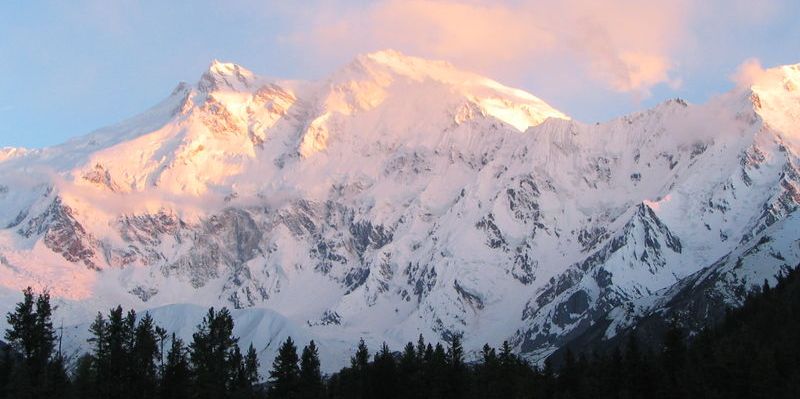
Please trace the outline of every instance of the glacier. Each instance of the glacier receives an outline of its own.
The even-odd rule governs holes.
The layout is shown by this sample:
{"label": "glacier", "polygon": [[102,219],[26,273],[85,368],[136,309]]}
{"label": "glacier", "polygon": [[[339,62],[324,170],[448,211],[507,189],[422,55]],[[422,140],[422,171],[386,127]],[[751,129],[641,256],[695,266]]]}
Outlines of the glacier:
{"label": "glacier", "polygon": [[196,84],[180,83],[166,99],[138,116],[53,147],[38,149],[8,148],[0,150],[0,311],[10,311],[24,286],[50,290],[57,305],[56,324],[65,326],[65,343],[73,355],[85,349],[85,328],[97,312],[118,305],[152,313],[159,323],[187,338],[209,305],[232,307],[242,343],[254,343],[268,366],[281,338],[292,335],[298,343],[313,339],[320,345],[325,369],[334,370],[345,364],[359,336],[375,347],[384,341],[396,349],[421,334],[429,341],[462,335],[468,351],[507,340],[524,356],[538,362],[566,343],[601,325],[607,337],[658,311],[699,280],[720,299],[715,307],[736,306],[748,293],[800,261],[797,208],[800,198],[797,150],[800,140],[800,65],[772,68],[759,84],[736,88],[701,105],[674,99],[642,112],[595,124],[577,122],[535,96],[443,62],[422,59],[387,50],[363,55],[319,81],[293,81],[261,77],[239,65],[214,61]]}

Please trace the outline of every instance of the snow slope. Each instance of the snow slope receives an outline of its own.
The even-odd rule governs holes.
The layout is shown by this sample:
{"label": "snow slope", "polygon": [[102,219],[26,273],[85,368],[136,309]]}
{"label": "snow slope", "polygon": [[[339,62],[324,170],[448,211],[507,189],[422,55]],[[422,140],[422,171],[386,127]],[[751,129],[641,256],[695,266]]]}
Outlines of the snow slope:
{"label": "snow slope", "polygon": [[395,348],[421,334],[432,340],[463,334],[468,350],[507,339],[530,358],[539,360],[622,304],[656,295],[735,252],[749,248],[762,232],[783,225],[775,251],[796,256],[797,154],[800,119],[800,69],[794,65],[770,70],[773,78],[750,88],[740,88],[700,106],[673,99],[647,111],[592,126],[577,122],[530,94],[445,64],[384,51],[361,56],[321,81],[297,82],[260,77],[238,65],[214,61],[196,84],[180,84],[167,99],[139,116],[54,147],[37,150],[5,149],[0,152],[0,272],[3,311],[10,309],[21,286],[50,287],[62,306],[58,313],[66,325],[84,326],[94,313],[117,304],[155,313],[173,329],[184,332],[196,326],[202,307],[226,305],[240,310],[236,315],[253,328],[238,327],[244,341],[254,341],[269,360],[274,347],[269,338],[292,334],[319,341],[331,370],[343,364],[359,335],[375,346],[385,340]]}

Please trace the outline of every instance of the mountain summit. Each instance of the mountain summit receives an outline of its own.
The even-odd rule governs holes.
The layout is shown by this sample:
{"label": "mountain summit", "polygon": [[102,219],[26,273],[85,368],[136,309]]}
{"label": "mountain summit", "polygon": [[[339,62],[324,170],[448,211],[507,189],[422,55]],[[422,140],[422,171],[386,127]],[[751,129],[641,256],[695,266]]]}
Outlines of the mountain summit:
{"label": "mountain summit", "polygon": [[[698,106],[674,99],[646,111],[590,126],[574,120],[532,95],[444,63],[383,51],[360,56],[323,80],[308,82],[263,78],[238,65],[214,61],[196,84],[180,84],[166,100],[140,115],[54,147],[38,150],[3,149],[0,153],[0,276],[9,310],[18,289],[27,285],[51,287],[66,325],[86,323],[96,311],[115,305],[151,310],[165,326],[180,334],[190,334],[203,305],[236,307],[238,335],[270,354],[285,335],[321,342],[323,364],[335,369],[350,356],[343,339],[361,335],[374,344],[385,340],[395,347],[422,334],[430,340],[462,335],[467,350],[508,340],[530,359],[540,360],[573,338],[603,326],[600,335],[609,337],[693,294],[716,299],[717,308],[738,304],[750,290],[799,261],[797,205],[800,201],[797,144],[799,117],[797,66],[768,70],[771,77]],[[78,351],[85,337],[69,336],[66,343]]]}

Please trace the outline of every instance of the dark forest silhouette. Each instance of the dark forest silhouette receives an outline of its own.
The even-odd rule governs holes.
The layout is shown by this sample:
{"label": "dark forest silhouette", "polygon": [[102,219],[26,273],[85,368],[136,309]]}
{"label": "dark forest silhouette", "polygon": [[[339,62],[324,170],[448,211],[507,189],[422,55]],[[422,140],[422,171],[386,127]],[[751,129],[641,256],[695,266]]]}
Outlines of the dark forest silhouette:
{"label": "dark forest silhouette", "polygon": [[157,327],[148,313],[141,316],[117,306],[105,315],[98,314],[90,328],[90,352],[76,361],[73,371],[68,374],[53,324],[50,297],[47,291],[37,294],[29,288],[23,291],[24,298],[7,317],[9,326],[0,358],[0,398],[240,398],[382,398],[757,398],[796,398],[800,390],[800,274],[796,269],[780,279],[776,287],[771,288],[765,283],[760,293],[751,295],[741,308],[729,311],[723,323],[689,336],[675,324],[668,330],[658,351],[643,349],[633,334],[624,345],[602,355],[566,352],[558,370],[549,366],[535,367],[514,354],[506,341],[497,349],[486,344],[476,361],[468,363],[458,335],[444,343],[426,343],[422,337],[396,352],[385,344],[372,355],[362,339],[348,366],[328,376],[322,375],[317,345],[312,341],[299,350],[290,337],[281,346],[264,383],[258,373],[259,361],[253,346],[243,352],[233,332],[233,320],[228,310],[210,308],[188,343]]}

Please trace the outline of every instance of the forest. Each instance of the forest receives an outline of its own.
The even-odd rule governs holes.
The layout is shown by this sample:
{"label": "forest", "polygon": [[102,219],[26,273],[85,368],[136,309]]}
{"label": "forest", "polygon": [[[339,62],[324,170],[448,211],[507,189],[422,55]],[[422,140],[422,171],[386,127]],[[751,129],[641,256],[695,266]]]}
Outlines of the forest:
{"label": "forest", "polygon": [[97,316],[90,328],[89,353],[69,361],[62,355],[59,336],[52,322],[53,310],[48,292],[35,293],[29,288],[23,291],[23,299],[7,317],[8,326],[0,358],[0,398],[108,398],[131,399],[180,398],[215,399],[237,398],[302,399],[329,398],[679,398],[797,398],[800,390],[800,272],[796,269],[782,276],[774,288],[765,283],[760,291],[749,296],[742,307],[729,311],[722,323],[691,334],[673,323],[657,349],[643,348],[633,333],[624,344],[602,354],[566,352],[557,369],[547,360],[541,368],[516,355],[507,341],[495,348],[487,344],[478,354],[466,354],[458,335],[443,343],[426,343],[422,336],[399,350],[383,345],[373,354],[361,339],[347,367],[329,375],[322,373],[317,345],[312,341],[300,347],[290,338],[282,343],[267,375],[259,375],[259,358],[254,347],[242,349],[233,333],[234,322],[228,309],[209,309],[188,343],[158,327],[147,313],[142,315],[117,307]]}

